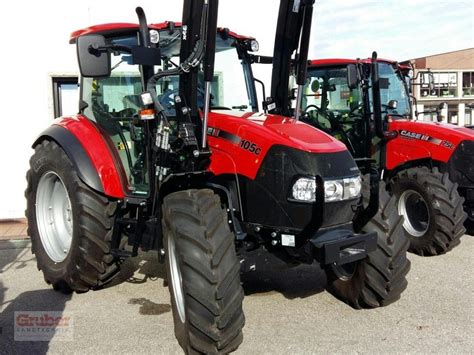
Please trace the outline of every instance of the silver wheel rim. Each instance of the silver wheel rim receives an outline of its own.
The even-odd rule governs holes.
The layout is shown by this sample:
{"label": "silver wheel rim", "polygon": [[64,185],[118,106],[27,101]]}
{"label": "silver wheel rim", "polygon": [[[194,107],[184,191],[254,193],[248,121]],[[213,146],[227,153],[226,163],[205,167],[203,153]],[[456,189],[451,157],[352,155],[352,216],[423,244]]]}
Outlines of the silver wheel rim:
{"label": "silver wheel rim", "polygon": [[36,217],[38,230],[43,247],[50,259],[57,263],[64,261],[68,254],[71,246],[73,226],[71,205],[68,193],[62,180],[55,172],[48,171],[40,178],[37,189],[36,198]]}
{"label": "silver wheel rim", "polygon": [[177,262],[175,242],[173,236],[169,234],[168,242],[169,248],[168,252],[168,256],[170,267],[170,271],[171,283],[173,290],[174,299],[180,320],[183,324],[185,321],[185,317],[184,294],[182,284],[182,279],[180,270]]}
{"label": "silver wheel rim", "polygon": [[419,193],[413,190],[406,190],[401,194],[398,204],[398,211],[400,215],[404,217],[403,228],[411,235],[418,238],[424,236],[428,229],[430,222],[430,217],[427,203]]}

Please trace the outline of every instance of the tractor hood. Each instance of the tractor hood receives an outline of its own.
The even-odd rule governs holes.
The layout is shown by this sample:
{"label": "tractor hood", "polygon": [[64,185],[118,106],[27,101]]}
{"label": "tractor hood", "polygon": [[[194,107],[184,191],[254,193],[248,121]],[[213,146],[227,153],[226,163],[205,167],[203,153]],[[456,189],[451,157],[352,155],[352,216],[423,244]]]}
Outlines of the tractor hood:
{"label": "tractor hood", "polygon": [[[354,161],[348,152],[344,144],[325,133],[304,123],[283,116],[249,112],[244,112],[225,110],[213,111],[209,114],[208,137],[209,145],[212,151],[210,170],[217,175],[224,174],[239,174],[254,179],[260,167],[268,155],[272,155],[271,148],[282,149],[287,152],[299,152],[310,160],[319,156],[324,156],[325,165],[331,166],[336,165],[336,159],[343,168],[334,175],[342,174],[345,176],[358,174],[358,170]],[[306,175],[312,175],[311,170],[307,164]],[[341,156],[340,161],[333,156]]]}
{"label": "tractor hood", "polygon": [[241,139],[251,139],[260,141],[270,148],[273,144],[282,145],[312,153],[322,153],[337,152],[346,150],[345,145],[328,134],[304,123],[284,116],[259,113],[222,110],[210,112],[209,121],[210,126],[235,135]]}

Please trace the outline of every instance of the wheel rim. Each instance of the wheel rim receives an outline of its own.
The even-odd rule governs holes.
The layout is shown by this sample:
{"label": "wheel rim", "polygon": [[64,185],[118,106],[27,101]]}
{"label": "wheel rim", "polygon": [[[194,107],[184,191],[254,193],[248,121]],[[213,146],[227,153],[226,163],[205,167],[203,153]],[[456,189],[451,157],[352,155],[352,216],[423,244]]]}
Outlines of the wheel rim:
{"label": "wheel rim", "polygon": [[357,268],[357,262],[353,262],[351,263],[347,263],[342,265],[332,264],[332,268],[335,274],[339,279],[343,281],[347,281],[351,279],[354,275]]}
{"label": "wheel rim", "polygon": [[185,321],[185,317],[184,294],[182,284],[182,279],[180,270],[178,264],[176,254],[176,248],[174,239],[172,235],[170,235],[168,241],[169,248],[168,253],[169,262],[170,266],[170,271],[171,283],[173,290],[174,299],[180,320],[183,324]]}
{"label": "wheel rim", "polygon": [[56,173],[49,171],[42,176],[38,184],[36,196],[36,215],[38,230],[43,247],[50,259],[57,263],[64,261],[69,253],[72,241],[73,224],[71,204],[68,193],[62,180]]}
{"label": "wheel rim", "polygon": [[430,218],[428,206],[424,198],[417,192],[413,190],[407,190],[402,193],[398,203],[398,213],[404,217],[403,228],[411,235],[418,238],[423,236],[429,228]]}

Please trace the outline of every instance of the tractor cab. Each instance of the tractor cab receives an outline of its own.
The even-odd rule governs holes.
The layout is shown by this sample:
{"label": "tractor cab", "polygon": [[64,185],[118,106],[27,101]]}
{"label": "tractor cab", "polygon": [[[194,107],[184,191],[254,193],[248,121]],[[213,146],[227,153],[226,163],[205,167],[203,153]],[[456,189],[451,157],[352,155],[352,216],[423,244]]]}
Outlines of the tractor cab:
{"label": "tractor cab", "polygon": [[[111,53],[110,75],[97,77],[81,76],[81,84],[80,113],[95,123],[108,136],[110,145],[123,166],[122,181],[126,181],[127,194],[134,196],[148,196],[150,181],[146,155],[146,145],[144,127],[140,118],[140,113],[142,106],[140,95],[144,90],[142,67],[134,62],[133,54],[127,49],[139,46],[139,24],[118,23],[93,26],[72,33],[70,42],[75,44],[79,37],[97,35],[104,36],[105,44],[117,48]],[[210,106],[211,111],[218,110],[244,112],[252,112],[257,110],[255,94],[248,90],[251,67],[245,64],[247,52],[258,47],[258,42],[253,38],[240,35],[219,27],[216,38],[215,67],[211,85]],[[149,28],[159,50],[159,55],[151,70],[155,73],[176,68],[180,65],[180,51],[183,28],[180,23],[165,22],[158,24],[150,24]],[[179,93],[179,75],[169,75],[156,80],[155,87],[157,100],[174,131],[178,130],[178,116],[175,98]],[[197,74],[197,110],[202,113],[204,109],[205,89],[203,71]]]}
{"label": "tractor cab", "polygon": [[378,150],[377,145],[381,137],[377,137],[376,126],[376,120],[381,120],[380,125],[384,131],[389,120],[406,119],[411,118],[411,107],[409,94],[406,87],[403,74],[399,70],[397,63],[378,59],[377,64],[379,79],[379,89],[376,95],[380,95],[380,111],[381,117],[377,119],[373,102],[372,77],[373,65],[371,59],[361,60],[325,59],[311,61],[308,70],[308,77],[303,97],[302,108],[304,114],[301,119],[325,131],[344,142],[355,158],[370,157],[380,159],[373,153]]}

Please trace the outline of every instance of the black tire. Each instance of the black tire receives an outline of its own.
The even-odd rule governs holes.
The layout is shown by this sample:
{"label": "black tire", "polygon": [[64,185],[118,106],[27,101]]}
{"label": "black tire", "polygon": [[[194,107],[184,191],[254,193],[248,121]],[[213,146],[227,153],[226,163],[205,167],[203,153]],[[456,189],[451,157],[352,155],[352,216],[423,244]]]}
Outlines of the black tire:
{"label": "black tire", "polygon": [[[32,242],[32,252],[36,255],[38,269],[43,272],[45,281],[55,289],[64,293],[69,293],[73,291],[85,292],[91,289],[99,289],[111,280],[119,271],[119,267],[114,258],[110,253],[110,243],[117,203],[103,196],[92,190],[79,179],[75,168],[61,147],[53,141],[45,140],[35,147],[35,152],[30,160],[30,169],[27,173],[27,187],[25,194],[27,201],[27,209],[25,213],[28,221],[28,233]],[[69,250],[64,260],[60,261],[54,261],[46,250],[40,235],[36,210],[38,184],[43,175],[53,173],[60,178],[69,198],[71,210],[72,226],[72,237]]]}
{"label": "black tire", "polygon": [[[242,329],[245,322],[242,306],[244,294],[240,281],[240,264],[237,258],[234,243],[234,236],[229,229],[226,212],[222,209],[219,197],[207,188],[200,190],[189,190],[173,193],[165,197],[163,207],[163,222],[164,244],[166,255],[166,266],[173,313],[175,334],[181,347],[188,353],[228,353],[237,349],[243,339]],[[181,292],[172,279],[172,266],[170,250],[174,246],[174,265],[181,275]],[[184,321],[181,319],[178,306],[180,291],[182,295],[182,311]],[[176,295],[178,291],[178,301]]]}
{"label": "black tire", "polygon": [[458,192],[458,185],[450,180],[448,173],[442,173],[436,168],[430,169],[426,167],[415,167],[400,172],[391,180],[391,188],[392,192],[397,198],[397,203],[400,210],[407,194],[414,192],[423,198],[425,202],[421,207],[429,219],[421,235],[414,235],[418,231],[412,227],[405,227],[409,220],[409,215],[405,216],[404,232],[410,240],[410,246],[409,251],[422,256],[432,256],[446,253],[459,244],[461,236],[466,232],[464,225],[467,215],[463,209],[464,198],[461,197]]}
{"label": "black tire", "polygon": [[407,286],[406,276],[410,268],[410,262],[407,258],[407,250],[410,242],[404,235],[402,228],[403,218],[399,216],[395,202],[395,198],[390,196],[385,189],[385,183],[380,183],[379,209],[377,214],[362,228],[362,232],[369,232],[376,231],[378,235],[377,249],[369,254],[365,259],[342,267],[348,271],[346,272],[340,267],[331,266],[327,268],[328,290],[335,296],[357,309],[364,308],[374,308],[388,305],[398,300]]}

